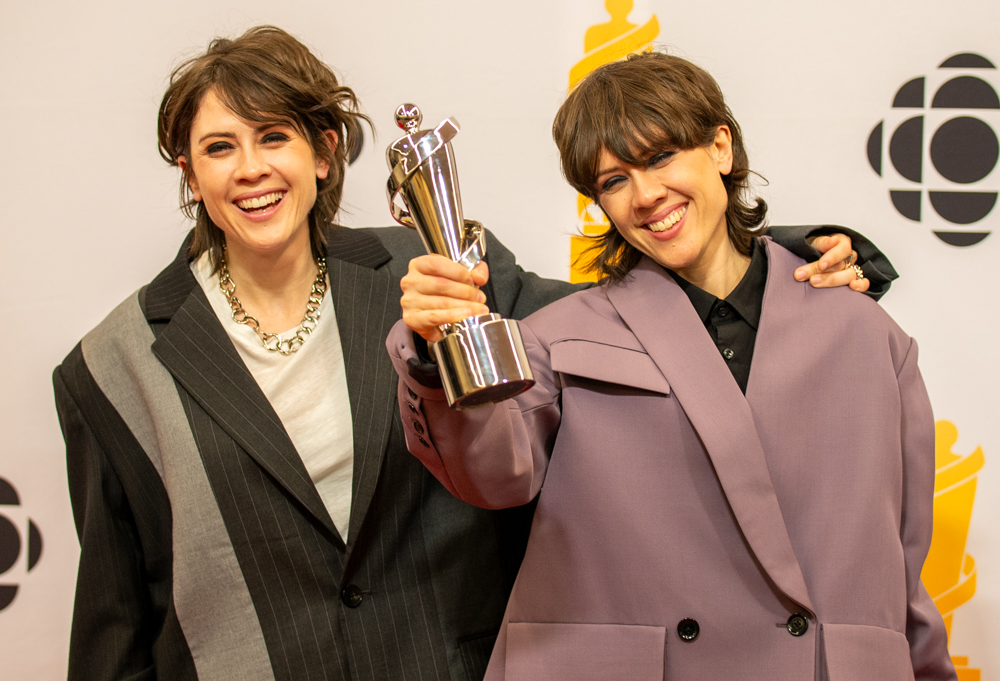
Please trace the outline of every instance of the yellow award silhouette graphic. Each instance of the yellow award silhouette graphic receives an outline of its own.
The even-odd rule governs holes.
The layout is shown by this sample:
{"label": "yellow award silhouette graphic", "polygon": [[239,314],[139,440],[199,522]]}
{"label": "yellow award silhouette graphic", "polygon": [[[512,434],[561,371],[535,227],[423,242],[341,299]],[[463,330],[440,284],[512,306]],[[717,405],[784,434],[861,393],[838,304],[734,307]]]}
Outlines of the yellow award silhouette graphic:
{"label": "yellow award silhouette graphic", "polygon": [[[605,7],[611,16],[610,21],[592,26],[586,30],[584,41],[584,57],[570,70],[569,83],[570,91],[586,75],[601,65],[620,59],[630,53],[649,48],[659,33],[659,25],[655,14],[642,26],[630,23],[627,18],[633,7],[633,0],[606,0]],[[577,206],[580,230],[586,235],[595,235],[604,233],[610,225],[600,208],[584,195],[578,195]],[[570,266],[570,282],[596,281],[596,276],[582,271],[579,264],[580,257],[591,242],[584,236],[574,235],[571,240]]]}
{"label": "yellow award silhouette graphic", "polygon": [[[965,552],[975,495],[978,473],[985,461],[982,448],[978,447],[969,455],[954,454],[952,448],[958,440],[958,429],[952,422],[941,420],[936,423],[934,514],[934,527],[931,545],[921,576],[925,587],[943,617],[950,641],[954,611],[971,599],[976,590],[976,571],[973,557]],[[980,670],[969,666],[968,657],[952,655],[952,659],[955,665],[959,681],[980,681]]]}

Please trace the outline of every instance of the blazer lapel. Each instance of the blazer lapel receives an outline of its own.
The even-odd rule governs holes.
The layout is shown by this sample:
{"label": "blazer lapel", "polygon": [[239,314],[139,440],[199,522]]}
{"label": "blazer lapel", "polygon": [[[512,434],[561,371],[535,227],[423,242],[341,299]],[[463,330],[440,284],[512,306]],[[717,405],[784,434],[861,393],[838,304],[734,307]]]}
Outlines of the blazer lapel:
{"label": "blazer lapel", "polygon": [[644,258],[624,284],[608,287],[608,298],[664,375],[705,446],[736,519],[753,553],[772,581],[786,596],[811,613],[812,604],[779,507],[764,454],[748,404],[686,296],[664,269],[648,258]]}
{"label": "blazer lapel", "polygon": [[[339,540],[339,535],[300,457],[278,417],[241,359],[187,265],[186,243],[174,263],[146,288],[144,302],[147,318],[158,334],[151,350],[182,386],[222,428],[226,433]],[[157,322],[168,321],[159,330]]]}
{"label": "blazer lapel", "polygon": [[328,233],[327,261],[330,283],[343,352],[353,421],[354,469],[352,505],[348,543],[350,548],[358,536],[375,491],[393,421],[397,414],[396,401],[397,377],[385,348],[385,340],[394,323],[400,318],[399,281],[384,265],[393,258],[377,238],[367,230],[336,228]]}

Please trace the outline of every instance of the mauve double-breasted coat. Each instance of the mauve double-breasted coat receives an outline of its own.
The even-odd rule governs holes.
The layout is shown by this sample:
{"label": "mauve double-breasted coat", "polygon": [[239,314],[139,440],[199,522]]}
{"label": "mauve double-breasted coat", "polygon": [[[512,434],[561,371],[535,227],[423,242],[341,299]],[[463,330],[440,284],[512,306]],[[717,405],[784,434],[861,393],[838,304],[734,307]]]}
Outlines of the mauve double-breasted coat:
{"label": "mauve double-breasted coat", "polygon": [[474,505],[497,508],[539,499],[527,550],[486,675],[487,680],[547,681],[712,679],[853,680],[954,679],[943,622],[918,578],[931,539],[935,432],[930,405],[917,365],[917,346],[874,301],[845,289],[821,290],[793,282],[791,271],[803,261],[764,238],[770,265],[747,393],[742,394],[685,294],[665,270],[646,257],[624,283],[587,290],[558,301],[520,323],[537,386],[510,401],[469,411],[450,411],[440,390],[427,389],[408,375],[406,362],[414,353],[411,333],[399,322],[386,342],[401,378],[399,400],[409,448],[454,495]]}

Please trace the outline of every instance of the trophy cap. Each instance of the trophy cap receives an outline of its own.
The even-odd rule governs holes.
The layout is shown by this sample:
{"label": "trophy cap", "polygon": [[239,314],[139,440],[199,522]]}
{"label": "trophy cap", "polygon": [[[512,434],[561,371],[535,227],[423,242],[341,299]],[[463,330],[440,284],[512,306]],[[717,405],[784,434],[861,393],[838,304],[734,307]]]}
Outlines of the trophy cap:
{"label": "trophy cap", "polygon": [[398,127],[402,128],[408,134],[412,134],[418,131],[420,123],[422,122],[422,114],[417,106],[411,103],[404,103],[397,108],[395,114],[395,121]]}
{"label": "trophy cap", "polygon": [[450,116],[432,129],[420,130],[419,127],[422,122],[422,114],[418,106],[412,103],[402,103],[395,111],[394,117],[397,125],[404,130],[404,135],[392,143],[386,150],[387,163],[396,177],[396,186],[401,185],[405,177],[414,171],[418,166],[445,146],[460,130],[458,123]]}

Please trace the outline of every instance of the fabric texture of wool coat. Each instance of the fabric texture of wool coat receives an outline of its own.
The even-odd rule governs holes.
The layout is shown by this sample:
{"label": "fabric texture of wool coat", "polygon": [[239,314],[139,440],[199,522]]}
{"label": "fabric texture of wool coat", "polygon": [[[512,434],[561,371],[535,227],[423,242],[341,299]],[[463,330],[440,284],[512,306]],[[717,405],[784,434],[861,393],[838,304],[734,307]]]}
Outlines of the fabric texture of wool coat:
{"label": "fabric texture of wool coat", "polygon": [[917,364],[917,345],[871,300],[845,289],[819,290],[792,281],[791,273],[802,261],[765,238],[770,266],[748,387],[744,396],[687,297],[668,272],[646,257],[623,283],[576,293],[520,322],[537,385],[513,400],[467,411],[449,410],[441,391],[423,386],[409,374],[406,361],[414,354],[412,334],[399,322],[386,343],[401,378],[399,400],[409,448],[455,496],[478,506],[504,509],[539,497],[531,534],[486,677],[490,681],[561,681],[709,679],[826,679],[830,681],[954,679],[943,622],[919,579],[931,538],[935,424]]}

